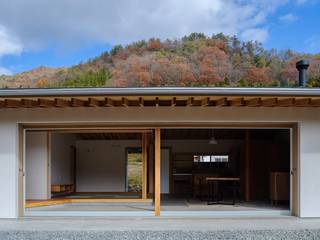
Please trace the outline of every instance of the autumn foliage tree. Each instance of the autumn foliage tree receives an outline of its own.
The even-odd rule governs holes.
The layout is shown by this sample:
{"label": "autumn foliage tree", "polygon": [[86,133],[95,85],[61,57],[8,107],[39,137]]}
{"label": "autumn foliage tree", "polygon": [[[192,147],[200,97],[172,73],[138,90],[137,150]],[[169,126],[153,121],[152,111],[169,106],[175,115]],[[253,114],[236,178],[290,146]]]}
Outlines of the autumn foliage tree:
{"label": "autumn foliage tree", "polygon": [[169,39],[163,40],[155,38],[139,41],[126,45],[116,45],[110,50],[95,58],[71,67],[58,69],[40,68],[24,73],[13,76],[0,76],[0,85],[11,87],[83,87],[98,86],[131,87],[178,86],[184,87],[195,86],[265,87],[277,86],[286,87],[292,87],[297,86],[298,74],[295,63],[302,58],[310,60],[310,67],[308,71],[309,80],[307,84],[310,87],[320,87],[320,54],[300,54],[291,50],[279,51],[274,49],[268,50],[264,49],[261,43],[254,41],[241,41],[235,36],[228,36],[221,33],[208,36],[202,33],[192,33],[179,39]]}

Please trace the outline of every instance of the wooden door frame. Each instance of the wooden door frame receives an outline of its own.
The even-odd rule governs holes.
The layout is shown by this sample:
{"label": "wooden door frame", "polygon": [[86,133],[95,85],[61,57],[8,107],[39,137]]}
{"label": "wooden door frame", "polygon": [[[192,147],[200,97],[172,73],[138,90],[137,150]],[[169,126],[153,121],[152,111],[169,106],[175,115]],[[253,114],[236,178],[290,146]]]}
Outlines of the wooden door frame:
{"label": "wooden door frame", "polygon": [[[204,122],[182,123],[169,124],[167,123],[158,123],[146,124],[140,123],[136,124],[132,123],[113,124],[109,123],[103,124],[97,124],[93,123],[89,124],[80,124],[80,125],[69,123],[54,124],[36,123],[28,124],[18,123],[18,141],[19,145],[18,156],[19,160],[17,172],[18,170],[18,216],[22,218],[24,211],[24,201],[25,201],[23,193],[24,189],[24,183],[22,167],[24,163],[24,155],[23,151],[25,144],[24,138],[25,130],[45,130],[52,131],[56,130],[63,131],[72,129],[73,130],[91,130],[98,131],[102,129],[105,130],[137,130],[149,132],[152,131],[159,132],[163,129],[191,128],[196,129],[213,128],[236,129],[291,129],[291,162],[290,167],[292,171],[291,180],[291,211],[293,216],[300,216],[300,200],[299,196],[300,188],[299,181],[300,183],[300,160],[299,153],[300,143],[299,134],[300,130],[298,122],[227,122],[229,123],[221,122]],[[160,191],[154,191],[158,203],[155,207],[155,215],[160,217]],[[160,153],[156,154],[156,150],[154,154],[155,165],[160,163]],[[155,186],[160,183],[159,180],[154,182]],[[161,139],[159,143],[161,149]]]}

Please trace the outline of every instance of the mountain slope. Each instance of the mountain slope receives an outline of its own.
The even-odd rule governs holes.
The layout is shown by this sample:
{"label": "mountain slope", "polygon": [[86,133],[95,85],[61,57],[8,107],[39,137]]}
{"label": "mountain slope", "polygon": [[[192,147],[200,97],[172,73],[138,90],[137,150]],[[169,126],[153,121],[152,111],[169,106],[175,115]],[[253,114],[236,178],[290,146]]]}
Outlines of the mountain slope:
{"label": "mountain slope", "polygon": [[194,33],[181,39],[160,41],[159,39],[151,39],[147,41],[141,41],[130,44],[124,47],[120,45],[115,46],[110,52],[106,52],[95,58],[69,68],[63,68],[55,69],[42,67],[23,73],[12,76],[0,77],[0,86],[5,87],[86,87],[95,86],[136,87],[159,86],[254,86],[296,86],[298,74],[294,63],[303,57],[310,60],[311,65],[308,71],[309,77],[308,87],[320,87],[320,55],[302,54],[294,52],[290,50],[279,52],[275,50],[265,50],[259,42],[242,42],[234,36],[227,36],[219,34],[208,37],[200,33]]}

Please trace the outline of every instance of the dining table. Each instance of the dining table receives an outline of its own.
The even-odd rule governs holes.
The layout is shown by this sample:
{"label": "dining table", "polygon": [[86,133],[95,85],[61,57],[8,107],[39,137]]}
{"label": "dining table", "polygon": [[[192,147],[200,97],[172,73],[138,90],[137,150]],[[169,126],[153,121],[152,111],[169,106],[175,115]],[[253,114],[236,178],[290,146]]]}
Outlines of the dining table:
{"label": "dining table", "polygon": [[[213,176],[211,177],[209,176],[205,178],[206,181],[209,185],[209,197],[207,201],[208,206],[209,205],[218,204],[222,204],[235,205],[235,201],[237,189],[239,185],[240,179],[240,177],[221,177]],[[219,196],[215,196],[215,192],[219,192],[219,183],[222,182],[231,182],[233,183],[231,187],[233,194],[233,196],[232,203],[230,203],[224,202],[220,200]]]}

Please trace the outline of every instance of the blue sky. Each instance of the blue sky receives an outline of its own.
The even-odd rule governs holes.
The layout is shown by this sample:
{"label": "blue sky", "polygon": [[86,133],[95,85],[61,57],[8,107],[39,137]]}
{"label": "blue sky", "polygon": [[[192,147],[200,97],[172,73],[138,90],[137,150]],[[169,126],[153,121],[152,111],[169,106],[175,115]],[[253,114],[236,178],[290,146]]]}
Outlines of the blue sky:
{"label": "blue sky", "polygon": [[99,55],[104,51],[111,49],[113,45],[120,43],[125,44],[138,40],[156,37],[163,39],[181,37],[192,32],[202,32],[208,35],[221,32],[232,35],[236,35],[243,40],[260,40],[267,49],[274,48],[281,50],[289,48],[296,51],[310,53],[320,53],[320,0],[177,0],[163,0],[158,2],[147,0],[54,0],[11,0],[0,2],[0,74],[13,74],[25,71],[39,66],[60,67],[73,65]]}

